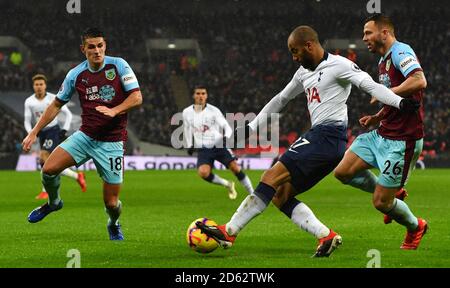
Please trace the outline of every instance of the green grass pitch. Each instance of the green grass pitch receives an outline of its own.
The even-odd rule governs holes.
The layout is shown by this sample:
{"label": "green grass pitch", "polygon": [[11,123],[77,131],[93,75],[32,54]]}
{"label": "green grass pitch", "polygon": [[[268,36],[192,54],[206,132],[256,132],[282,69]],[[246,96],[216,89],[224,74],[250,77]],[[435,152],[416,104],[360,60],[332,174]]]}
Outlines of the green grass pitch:
{"label": "green grass pitch", "polygon": [[[121,221],[126,240],[120,243],[109,241],[106,229],[107,216],[104,211],[101,190],[101,181],[95,172],[87,172],[88,192],[82,194],[75,182],[64,177],[62,181],[62,196],[65,205],[63,209],[50,215],[40,223],[31,224],[26,221],[27,214],[42,202],[33,198],[41,189],[39,172],[25,172],[1,171],[0,216],[0,267],[65,267],[68,261],[67,252],[71,249],[79,249],[81,267],[290,267],[365,267],[371,258],[366,255],[370,249],[377,249],[381,256],[381,267],[450,267],[450,235],[449,231],[450,207],[450,170],[441,169],[415,170],[406,188],[410,191],[407,201],[415,214],[428,220],[430,228],[417,251],[403,251],[399,248],[405,236],[405,229],[397,224],[383,225],[381,214],[372,207],[370,194],[342,185],[330,175],[315,187],[297,198],[308,204],[324,223],[341,234],[343,238],[343,245],[329,258],[318,259],[310,258],[318,242],[312,236],[300,230],[271,204],[265,212],[253,220],[240,234],[233,248],[226,250],[219,248],[212,253],[204,255],[190,250],[185,239],[186,229],[193,220],[200,217],[208,217],[219,223],[227,222],[247,193],[237,182],[239,193],[238,200],[230,201],[224,189],[201,180],[194,171],[127,171],[121,197],[124,206]],[[255,186],[258,181],[262,171],[248,171]],[[229,171],[215,171],[227,179],[234,178]]]}

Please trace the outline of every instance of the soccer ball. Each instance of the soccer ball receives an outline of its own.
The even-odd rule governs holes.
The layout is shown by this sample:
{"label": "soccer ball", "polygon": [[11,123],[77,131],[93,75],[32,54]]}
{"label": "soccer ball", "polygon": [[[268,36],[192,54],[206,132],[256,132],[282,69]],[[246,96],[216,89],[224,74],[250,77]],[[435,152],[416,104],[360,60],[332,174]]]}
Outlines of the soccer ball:
{"label": "soccer ball", "polygon": [[187,231],[186,238],[188,245],[195,251],[201,253],[209,253],[215,250],[219,245],[214,239],[201,232],[197,227],[195,223],[200,221],[207,225],[217,225],[217,223],[207,218],[200,218],[193,221],[189,226]]}

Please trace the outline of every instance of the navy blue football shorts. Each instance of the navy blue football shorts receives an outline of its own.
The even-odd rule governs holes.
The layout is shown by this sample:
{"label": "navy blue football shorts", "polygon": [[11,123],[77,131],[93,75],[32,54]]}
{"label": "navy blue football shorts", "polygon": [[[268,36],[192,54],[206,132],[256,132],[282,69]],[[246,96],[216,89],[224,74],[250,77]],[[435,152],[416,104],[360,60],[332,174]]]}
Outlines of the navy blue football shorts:
{"label": "navy blue football shorts", "polygon": [[331,172],[339,163],[343,157],[346,149],[347,137],[346,138],[347,130],[346,126],[317,125],[303,135],[280,157],[279,161],[284,164],[290,173],[291,179],[291,183],[299,194],[308,190]]}

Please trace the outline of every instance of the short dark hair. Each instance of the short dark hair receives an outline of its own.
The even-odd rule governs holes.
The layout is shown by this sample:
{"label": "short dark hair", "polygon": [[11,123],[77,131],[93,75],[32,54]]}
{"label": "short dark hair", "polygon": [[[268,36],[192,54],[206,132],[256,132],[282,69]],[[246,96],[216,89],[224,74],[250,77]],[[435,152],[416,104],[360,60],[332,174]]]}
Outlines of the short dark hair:
{"label": "short dark hair", "polygon": [[94,27],[90,27],[86,29],[85,29],[82,34],[81,37],[81,43],[84,44],[85,40],[89,38],[103,37],[105,40],[104,33],[99,29]]}
{"label": "short dark hair", "polygon": [[320,43],[318,33],[310,26],[304,25],[296,27],[291,33],[290,36],[292,36],[295,41],[300,41],[297,43],[306,43],[307,41],[311,41],[316,43]]}
{"label": "short dark hair", "polygon": [[33,85],[35,81],[38,80],[44,80],[45,83],[47,83],[47,79],[45,75],[41,74],[37,74],[33,76],[32,79],[32,81]]}
{"label": "short dark hair", "polygon": [[206,86],[201,84],[196,84],[198,85],[195,85],[193,89],[193,93],[195,93],[195,90],[199,89],[203,89],[207,90]]}
{"label": "short dark hair", "polygon": [[384,27],[386,27],[393,33],[395,32],[394,25],[391,19],[387,16],[379,13],[376,13],[366,18],[364,23],[371,22],[369,21],[374,21],[375,23],[378,27],[380,29]]}

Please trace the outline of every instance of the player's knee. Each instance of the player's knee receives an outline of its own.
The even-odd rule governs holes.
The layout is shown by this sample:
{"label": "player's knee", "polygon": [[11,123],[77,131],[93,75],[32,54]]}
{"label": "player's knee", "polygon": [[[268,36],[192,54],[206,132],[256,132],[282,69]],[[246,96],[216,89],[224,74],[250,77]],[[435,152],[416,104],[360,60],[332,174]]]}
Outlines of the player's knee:
{"label": "player's knee", "polygon": [[46,161],[43,166],[42,171],[43,174],[51,175],[55,175],[59,174],[60,171],[56,167],[52,165],[47,161]]}
{"label": "player's knee", "polygon": [[204,169],[199,169],[198,172],[198,174],[201,178],[206,179],[208,178],[211,173],[210,170]]}
{"label": "player's knee", "polygon": [[241,172],[241,168],[237,164],[235,161],[233,161],[229,164],[228,168],[235,174],[237,174]]}
{"label": "player's knee", "polygon": [[372,201],[373,202],[373,206],[379,211],[383,213],[385,213],[390,210],[390,209],[392,205],[392,201],[384,200],[386,199],[374,197]]}
{"label": "player's knee", "polygon": [[105,200],[104,205],[105,203],[105,208],[108,209],[113,209],[117,207],[118,206],[118,202],[116,198],[115,200]]}
{"label": "player's knee", "polygon": [[344,184],[346,184],[350,182],[353,177],[353,174],[349,172],[351,171],[346,171],[342,169],[335,169],[334,172],[334,177]]}

